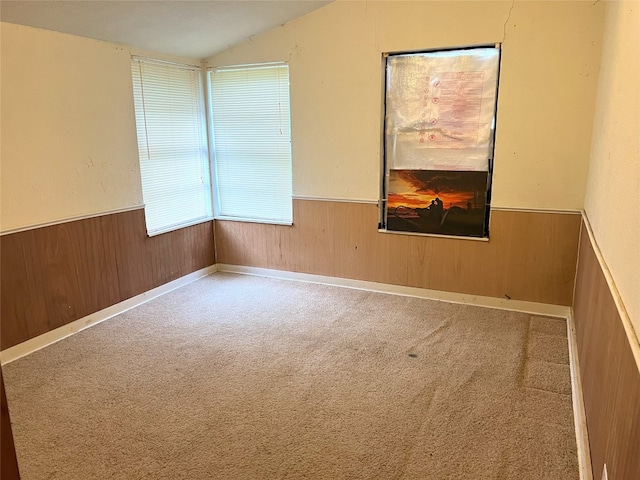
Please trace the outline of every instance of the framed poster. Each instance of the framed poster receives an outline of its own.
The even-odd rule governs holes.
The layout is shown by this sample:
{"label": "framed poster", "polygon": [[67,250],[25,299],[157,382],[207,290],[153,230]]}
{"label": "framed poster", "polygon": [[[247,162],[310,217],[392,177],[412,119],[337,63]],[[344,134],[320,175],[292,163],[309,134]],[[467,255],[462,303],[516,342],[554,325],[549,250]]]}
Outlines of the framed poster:
{"label": "framed poster", "polygon": [[496,117],[496,107],[500,54],[500,49],[493,47],[472,48],[416,53],[389,54],[386,58],[384,136],[384,168],[381,228],[392,231],[477,237],[488,237],[491,180]]}

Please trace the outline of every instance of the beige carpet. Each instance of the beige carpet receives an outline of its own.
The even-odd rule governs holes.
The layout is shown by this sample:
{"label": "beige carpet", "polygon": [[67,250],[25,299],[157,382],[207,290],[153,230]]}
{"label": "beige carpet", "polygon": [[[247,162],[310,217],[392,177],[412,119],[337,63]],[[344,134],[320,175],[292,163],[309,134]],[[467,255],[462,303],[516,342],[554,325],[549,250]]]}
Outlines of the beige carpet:
{"label": "beige carpet", "polygon": [[327,286],[217,273],[6,366],[5,379],[23,480],[50,479],[457,479],[571,480],[579,478],[573,421],[565,321],[557,319]]}

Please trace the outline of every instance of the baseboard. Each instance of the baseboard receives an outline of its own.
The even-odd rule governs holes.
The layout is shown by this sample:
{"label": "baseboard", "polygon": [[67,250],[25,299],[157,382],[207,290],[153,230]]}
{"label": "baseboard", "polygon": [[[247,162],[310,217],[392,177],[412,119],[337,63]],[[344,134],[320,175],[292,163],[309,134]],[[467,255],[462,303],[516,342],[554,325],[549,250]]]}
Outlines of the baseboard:
{"label": "baseboard", "polygon": [[532,302],[441,291],[343,278],[269,269],[223,264],[214,264],[111,306],[0,352],[0,364],[6,364],[47,346],[71,335],[126,311],[203,277],[219,271],[322,284],[415,297],[461,304],[466,304],[498,309],[563,318],[568,319],[572,313],[570,307]]}
{"label": "baseboard", "polygon": [[571,381],[575,432],[576,436],[578,458],[580,473],[580,480],[593,480],[590,451],[582,386],[579,363],[575,323],[572,308],[567,319],[567,327]]}
{"label": "baseboard", "polygon": [[76,333],[106,320],[147,302],[217,271],[216,264],[191,273],[141,294],[128,299],[91,314],[58,328],[16,345],[0,352],[0,363],[4,365],[34,352],[59,341]]}
{"label": "baseboard", "polygon": [[302,273],[253,267],[224,264],[217,264],[217,271],[243,274],[337,286],[376,292],[416,297],[461,304],[467,304],[491,308],[555,317],[568,318],[570,314],[570,307],[532,302],[442,291],[413,287],[378,283],[374,282]]}

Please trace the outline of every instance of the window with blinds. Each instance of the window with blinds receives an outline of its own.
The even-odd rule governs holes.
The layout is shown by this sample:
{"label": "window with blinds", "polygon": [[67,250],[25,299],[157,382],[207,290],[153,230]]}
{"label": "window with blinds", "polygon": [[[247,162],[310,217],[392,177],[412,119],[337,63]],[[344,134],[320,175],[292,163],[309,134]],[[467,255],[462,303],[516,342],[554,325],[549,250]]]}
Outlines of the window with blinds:
{"label": "window with blinds", "polygon": [[211,186],[204,111],[202,72],[199,67],[178,64],[137,57],[132,57],[133,87],[138,144],[147,230],[150,236],[212,219],[211,199]]}
{"label": "window with blinds", "polygon": [[216,68],[209,71],[209,93],[213,135],[216,193],[214,201],[216,218],[272,223],[292,224],[292,178],[291,139],[288,66],[284,64],[264,64],[258,65]]}

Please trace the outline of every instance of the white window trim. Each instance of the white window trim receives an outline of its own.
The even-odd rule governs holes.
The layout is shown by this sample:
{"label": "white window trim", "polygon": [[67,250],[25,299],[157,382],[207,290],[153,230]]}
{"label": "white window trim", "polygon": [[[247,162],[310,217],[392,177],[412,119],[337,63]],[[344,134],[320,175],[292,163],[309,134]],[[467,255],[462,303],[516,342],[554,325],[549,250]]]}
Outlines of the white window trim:
{"label": "white window trim", "polygon": [[[214,209],[213,200],[215,193],[213,188],[214,184],[214,178],[212,174],[213,165],[211,161],[211,144],[209,136],[209,131],[207,110],[206,85],[206,72],[202,64],[195,64],[183,63],[139,55],[131,55],[130,62],[137,61],[137,62],[171,66],[194,71],[199,71],[201,76],[201,86],[199,94],[199,100],[203,114],[202,120],[204,125],[203,140],[204,144],[207,149],[207,155],[209,183],[209,210],[211,214],[205,216],[174,224],[161,228],[150,231],[145,219],[145,225],[148,237],[152,237],[173,231],[207,222],[214,220]],[[138,159],[138,164],[140,169],[140,159]],[[145,208],[145,216],[146,214],[146,205],[142,204]],[[141,177],[141,189],[143,187]]]}
{"label": "white window trim", "polygon": [[[211,66],[204,69],[204,76],[205,82],[204,86],[205,94],[206,121],[209,150],[210,172],[211,178],[212,194],[211,198],[213,210],[213,219],[215,220],[276,225],[293,226],[293,202],[294,198],[293,189],[293,152],[291,149],[291,202],[292,212],[290,221],[229,216],[221,215],[220,210],[219,192],[217,186],[218,173],[217,168],[214,128],[211,105],[211,82],[209,78],[209,73],[219,70],[228,70],[280,66],[287,66],[289,69],[289,63],[285,61],[279,61],[275,62],[267,62],[244,64]],[[290,87],[289,89],[289,103],[291,102]],[[290,139],[292,144],[292,133]]]}

